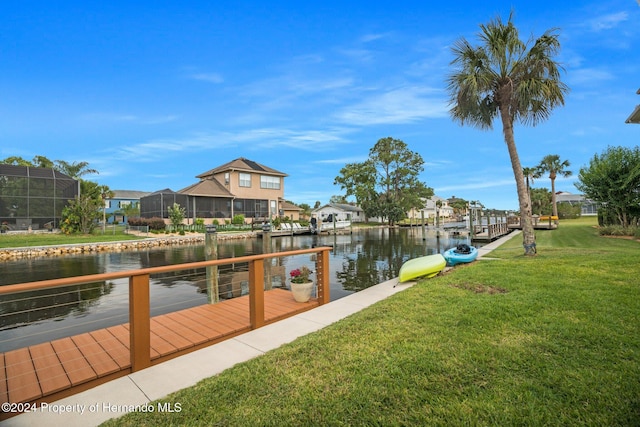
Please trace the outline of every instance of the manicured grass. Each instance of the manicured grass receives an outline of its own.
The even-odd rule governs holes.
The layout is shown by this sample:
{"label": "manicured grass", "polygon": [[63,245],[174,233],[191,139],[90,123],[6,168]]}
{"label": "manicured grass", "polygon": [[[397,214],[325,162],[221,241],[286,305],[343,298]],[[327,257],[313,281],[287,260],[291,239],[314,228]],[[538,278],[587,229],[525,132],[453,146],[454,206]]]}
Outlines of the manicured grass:
{"label": "manicured grass", "polygon": [[129,240],[135,240],[143,238],[138,236],[127,234],[120,230],[114,233],[109,230],[103,235],[101,229],[90,235],[76,234],[67,235],[58,233],[48,233],[14,234],[12,233],[0,234],[0,248],[29,247],[38,246],[59,245],[81,243],[88,243],[107,242]]}
{"label": "manicured grass", "polygon": [[254,425],[258,426],[305,425],[458,425],[541,426],[554,425],[621,426],[640,425],[640,242],[599,237],[589,220],[561,222],[559,230],[537,232],[538,257],[524,257],[519,236],[491,254],[501,259],[480,261],[454,268],[450,273],[425,281],[333,325],[174,394],[162,401],[181,404],[180,413],[136,413],[111,421],[106,425]]}

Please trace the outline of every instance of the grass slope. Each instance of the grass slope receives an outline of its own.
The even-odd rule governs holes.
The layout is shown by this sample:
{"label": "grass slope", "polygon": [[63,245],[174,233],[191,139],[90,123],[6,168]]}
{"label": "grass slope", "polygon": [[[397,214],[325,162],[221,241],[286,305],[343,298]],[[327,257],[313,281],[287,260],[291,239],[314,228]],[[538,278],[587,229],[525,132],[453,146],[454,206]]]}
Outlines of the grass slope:
{"label": "grass slope", "polygon": [[591,221],[562,222],[558,230],[538,232],[538,257],[524,257],[519,236],[491,254],[502,259],[486,260],[455,268],[451,273],[423,282],[331,326],[167,397],[164,402],[181,403],[180,413],[131,414],[106,424],[119,426],[196,425],[262,426],[303,425],[505,425],[545,426],[550,425],[627,426],[640,424],[640,242],[599,237]]}
{"label": "grass slope", "polygon": [[84,243],[95,243],[134,240],[139,240],[144,238],[119,231],[115,233],[108,232],[104,235],[100,231],[90,235],[82,234],[75,234],[67,235],[58,233],[8,234],[0,234],[0,248],[4,249],[6,248],[29,247],[57,245],[62,245]]}

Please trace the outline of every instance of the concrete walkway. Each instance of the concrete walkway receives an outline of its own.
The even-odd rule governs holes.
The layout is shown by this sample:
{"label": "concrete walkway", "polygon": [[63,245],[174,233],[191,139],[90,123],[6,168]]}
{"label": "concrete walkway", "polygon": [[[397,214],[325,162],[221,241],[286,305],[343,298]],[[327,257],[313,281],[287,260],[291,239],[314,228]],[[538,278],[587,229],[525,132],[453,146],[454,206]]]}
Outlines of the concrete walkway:
{"label": "concrete walkway", "polygon": [[500,246],[505,242],[518,235],[523,231],[520,230],[516,230],[482,247],[478,248],[478,260],[483,258],[488,259],[487,254],[488,254],[495,249]]}
{"label": "concrete walkway", "polygon": [[[182,408],[153,406],[149,403],[171,393],[194,385],[201,380],[216,375],[236,364],[244,362],[293,341],[299,337],[319,330],[415,284],[411,282],[399,284],[396,278],[342,298],[314,309],[211,346],[129,375],[49,404],[38,404],[37,411],[22,414],[0,423],[1,426],[47,426],[82,427],[98,425],[106,420],[137,410],[175,412]],[[485,257],[491,251],[512,237],[512,233],[479,249],[479,258]]]}

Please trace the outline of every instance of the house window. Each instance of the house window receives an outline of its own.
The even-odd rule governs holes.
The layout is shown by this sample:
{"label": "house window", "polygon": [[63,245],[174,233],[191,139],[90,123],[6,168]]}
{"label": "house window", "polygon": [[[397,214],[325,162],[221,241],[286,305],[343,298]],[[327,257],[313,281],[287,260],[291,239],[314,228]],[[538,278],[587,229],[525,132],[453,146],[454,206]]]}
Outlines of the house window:
{"label": "house window", "polygon": [[230,176],[229,172],[226,172],[224,175],[225,185],[229,185],[230,181]]}
{"label": "house window", "polygon": [[260,178],[261,182],[261,188],[264,189],[271,189],[280,190],[280,177],[266,176],[262,175]]}
{"label": "house window", "polygon": [[246,173],[239,173],[239,186],[242,187],[251,187],[251,175]]}

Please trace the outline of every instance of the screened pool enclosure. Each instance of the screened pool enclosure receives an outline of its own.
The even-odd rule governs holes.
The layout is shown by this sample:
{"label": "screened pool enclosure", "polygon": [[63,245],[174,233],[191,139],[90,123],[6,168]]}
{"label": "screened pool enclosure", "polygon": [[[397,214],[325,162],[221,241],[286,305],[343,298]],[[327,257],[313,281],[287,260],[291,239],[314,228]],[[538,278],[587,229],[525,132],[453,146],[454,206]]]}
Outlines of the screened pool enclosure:
{"label": "screened pool enclosure", "polygon": [[62,215],[62,211],[68,200],[74,199],[79,193],[79,181],[53,169],[23,166],[0,164],[0,225],[3,231],[54,228],[58,227]]}

